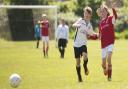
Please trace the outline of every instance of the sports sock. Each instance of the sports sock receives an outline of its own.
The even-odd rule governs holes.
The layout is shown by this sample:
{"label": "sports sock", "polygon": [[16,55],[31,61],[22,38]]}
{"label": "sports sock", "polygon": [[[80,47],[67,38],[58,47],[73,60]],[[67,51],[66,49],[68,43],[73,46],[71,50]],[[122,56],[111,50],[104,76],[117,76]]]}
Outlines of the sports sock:
{"label": "sports sock", "polygon": [[80,66],[76,66],[76,69],[78,77],[79,82],[83,81],[82,80],[81,73],[81,67]]}
{"label": "sports sock", "polygon": [[87,67],[88,59],[86,60],[84,60],[83,66],[85,71],[87,71]]}
{"label": "sports sock", "polygon": [[85,68],[86,67],[88,62],[88,57],[86,61],[85,59],[83,64]]}
{"label": "sports sock", "polygon": [[86,61],[85,59],[83,64],[85,75],[88,75],[88,67],[87,69],[88,58]]}
{"label": "sports sock", "polygon": [[62,59],[62,50],[60,46],[59,49],[59,51]]}
{"label": "sports sock", "polygon": [[45,50],[43,48],[43,53],[45,58],[46,53],[45,55]]}
{"label": "sports sock", "polygon": [[112,74],[112,65],[108,65],[108,78],[111,78]]}
{"label": "sports sock", "polygon": [[39,40],[37,43],[37,49],[39,46]]}
{"label": "sports sock", "polygon": [[64,57],[65,49],[63,47],[62,51],[62,55],[61,53],[63,59]]}
{"label": "sports sock", "polygon": [[46,48],[46,54],[48,58],[48,51],[49,47]]}

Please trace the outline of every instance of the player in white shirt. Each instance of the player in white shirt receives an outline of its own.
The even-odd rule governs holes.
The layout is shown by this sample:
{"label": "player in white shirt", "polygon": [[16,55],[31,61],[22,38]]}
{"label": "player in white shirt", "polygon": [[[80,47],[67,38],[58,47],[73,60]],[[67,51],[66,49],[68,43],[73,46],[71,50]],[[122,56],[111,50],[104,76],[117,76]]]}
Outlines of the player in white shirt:
{"label": "player in white shirt", "polygon": [[69,28],[65,23],[64,19],[62,19],[60,24],[58,26],[56,33],[56,39],[58,43],[58,48],[61,55],[61,58],[64,58],[65,50],[66,47],[68,42],[69,34]]}
{"label": "player in white shirt", "polygon": [[87,37],[90,36],[95,39],[96,39],[98,35],[94,32],[91,24],[90,21],[92,14],[92,9],[89,7],[85,7],[84,10],[84,18],[81,18],[74,23],[73,26],[74,27],[76,27],[76,34],[74,40],[74,51],[76,62],[76,69],[78,77],[78,81],[81,82],[82,82],[81,72],[80,61],[81,63],[80,59],[83,55],[83,61],[84,61],[83,65],[85,73],[86,76],[87,74],[88,76],[89,72],[87,65],[88,61],[87,50],[87,45],[86,47],[87,43]]}

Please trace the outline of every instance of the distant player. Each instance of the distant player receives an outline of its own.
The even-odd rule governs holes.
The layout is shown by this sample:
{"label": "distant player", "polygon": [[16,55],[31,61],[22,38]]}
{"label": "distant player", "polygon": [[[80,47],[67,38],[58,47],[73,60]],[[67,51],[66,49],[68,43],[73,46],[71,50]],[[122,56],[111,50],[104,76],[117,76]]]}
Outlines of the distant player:
{"label": "distant player", "polygon": [[41,27],[41,33],[43,44],[43,49],[44,57],[48,56],[46,57],[48,57],[49,41],[49,22],[47,18],[46,14],[42,14],[42,20],[40,21]]}
{"label": "distant player", "polygon": [[35,28],[35,37],[37,41],[36,49],[37,48],[39,47],[40,35],[41,34],[40,31],[40,24],[38,23],[36,23]]}
{"label": "distant player", "polygon": [[112,73],[112,65],[111,61],[113,49],[114,48],[115,36],[114,27],[115,21],[117,18],[117,14],[114,8],[112,8],[113,14],[114,15],[110,16],[108,9],[106,6],[102,6],[101,9],[101,14],[100,12],[101,20],[99,24],[99,35],[101,40],[102,54],[102,67],[105,75],[107,75],[107,76],[108,81],[111,81]]}
{"label": "distant player", "polygon": [[93,37],[94,35],[94,38],[97,38],[97,34],[93,31],[92,24],[91,26],[90,20],[92,16],[92,9],[89,7],[85,7],[84,10],[84,17],[79,19],[79,20],[76,21],[73,25],[73,27],[76,27],[76,33],[74,41],[74,51],[76,62],[76,69],[78,77],[78,81],[81,82],[82,82],[81,72],[81,68],[80,63],[81,63],[80,59],[83,55],[83,64],[85,75],[88,75],[89,73],[88,67],[87,66],[88,62],[88,58],[87,45],[87,37],[88,35]]}
{"label": "distant player", "polygon": [[66,26],[64,19],[62,19],[60,24],[58,26],[56,34],[56,38],[58,43],[58,48],[61,55],[61,58],[64,58],[65,50],[66,47],[68,42],[69,34],[69,28],[67,24]]}

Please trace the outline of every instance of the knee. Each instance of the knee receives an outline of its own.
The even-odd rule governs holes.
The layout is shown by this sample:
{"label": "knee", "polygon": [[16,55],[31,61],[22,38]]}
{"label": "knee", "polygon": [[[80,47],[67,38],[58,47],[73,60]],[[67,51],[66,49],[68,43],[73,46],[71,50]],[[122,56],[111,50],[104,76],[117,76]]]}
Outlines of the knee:
{"label": "knee", "polygon": [[78,60],[76,62],[76,66],[80,66],[80,60],[75,59]]}
{"label": "knee", "polygon": [[108,52],[108,57],[111,57],[112,56],[112,52],[110,52],[112,51]]}
{"label": "knee", "polygon": [[88,58],[87,54],[83,54],[83,57],[86,62],[88,59]]}

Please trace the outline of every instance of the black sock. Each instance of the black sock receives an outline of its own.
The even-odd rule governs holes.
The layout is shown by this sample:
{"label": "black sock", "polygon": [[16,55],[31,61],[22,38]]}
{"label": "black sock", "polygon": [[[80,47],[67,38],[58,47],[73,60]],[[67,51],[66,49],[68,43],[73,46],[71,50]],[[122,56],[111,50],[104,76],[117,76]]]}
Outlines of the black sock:
{"label": "black sock", "polygon": [[84,60],[83,66],[86,73],[87,71],[87,69],[88,59],[86,60]]}
{"label": "black sock", "polygon": [[62,54],[62,58],[64,58],[65,49],[63,47],[62,51],[61,56]]}
{"label": "black sock", "polygon": [[62,51],[61,47],[59,47],[59,51],[61,55],[62,58]]}
{"label": "black sock", "polygon": [[86,60],[84,60],[83,66],[86,67],[88,63],[88,59]]}
{"label": "black sock", "polygon": [[45,53],[46,55],[45,51],[46,50],[43,50],[44,56],[45,58]]}
{"label": "black sock", "polygon": [[37,43],[37,49],[39,45],[39,40]]}
{"label": "black sock", "polygon": [[77,75],[78,75],[79,82],[82,82],[81,71],[81,67],[80,66],[76,66]]}

